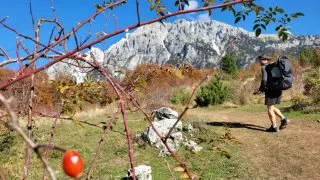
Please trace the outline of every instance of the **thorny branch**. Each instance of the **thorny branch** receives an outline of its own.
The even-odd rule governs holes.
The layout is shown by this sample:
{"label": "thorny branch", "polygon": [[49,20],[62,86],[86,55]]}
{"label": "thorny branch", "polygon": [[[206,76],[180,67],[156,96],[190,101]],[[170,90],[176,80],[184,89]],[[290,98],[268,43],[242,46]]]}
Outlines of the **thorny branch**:
{"label": "thorny branch", "polygon": [[115,114],[113,118],[110,120],[108,124],[105,128],[101,138],[99,142],[99,144],[96,152],[94,157],[88,170],[88,172],[86,178],[87,180],[90,179],[91,174],[93,171],[93,169],[99,156],[101,151],[102,145],[105,139],[107,134],[111,128],[114,121],[117,120],[117,116],[119,112],[119,109]]}
{"label": "thorny branch", "polygon": [[[61,106],[61,108],[59,112],[56,116],[54,121],[51,127],[50,137],[49,140],[48,144],[51,145],[53,145],[53,141],[55,133],[56,127],[57,122],[60,117],[61,116],[64,105],[63,103]],[[44,159],[47,160],[48,160],[48,157],[51,150],[51,148],[49,148],[45,150],[45,152]],[[43,179],[47,179],[46,178],[45,170],[43,174]]]}

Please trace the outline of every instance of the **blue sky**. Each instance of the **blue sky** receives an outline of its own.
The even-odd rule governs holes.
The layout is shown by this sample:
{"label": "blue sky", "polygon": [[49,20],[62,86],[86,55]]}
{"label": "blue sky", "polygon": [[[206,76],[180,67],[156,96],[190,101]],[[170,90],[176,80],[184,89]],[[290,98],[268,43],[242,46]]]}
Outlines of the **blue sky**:
{"label": "blue sky", "polygon": [[[320,15],[319,9],[320,5],[320,1],[312,0],[259,0],[256,2],[267,7],[277,5],[285,9],[287,13],[296,12],[302,12],[306,15],[289,24],[292,28],[291,32],[296,35],[320,35],[320,24],[318,19]],[[113,20],[116,16],[118,27],[122,28],[137,22],[135,4],[135,0],[128,0],[127,4],[119,7],[112,11],[108,10],[102,15],[96,18],[91,27],[87,26],[76,34],[81,41],[88,35],[89,29],[92,35],[91,40],[95,39],[95,32],[113,32],[115,28]],[[52,0],[54,4],[59,22],[63,25],[67,32],[70,32],[72,28],[79,22],[93,13],[95,10],[94,4],[104,2],[101,0]],[[0,11],[0,20],[7,16],[10,16],[6,21],[7,24],[13,27],[18,31],[29,36],[34,36],[29,9],[29,4],[30,0],[11,0],[1,4]],[[233,24],[234,18],[230,12],[220,12],[220,10],[214,10],[213,14],[209,17],[206,12],[202,12],[194,14],[176,16],[166,20],[168,22],[174,21],[178,19],[185,18],[192,20],[199,20],[214,19],[229,24]],[[12,57],[16,57],[15,53],[16,45],[16,35],[0,25],[0,47],[5,48]],[[53,14],[50,5],[50,0],[32,0],[32,6],[35,19],[41,18],[53,19]],[[142,21],[156,17],[156,13],[149,10],[150,5],[147,0],[139,0],[140,4],[141,16]],[[42,25],[40,38],[43,43],[47,43],[52,28],[52,24]],[[125,35],[122,34],[107,40],[99,45],[100,48],[106,49],[112,44],[116,42]],[[252,32],[253,23],[253,19],[249,17],[245,22],[241,22],[235,25]],[[161,0],[165,4],[170,4],[167,8],[172,11],[176,8],[173,4],[174,0]],[[190,0],[190,8],[201,7],[201,1]],[[23,42],[32,52],[33,44],[23,39]],[[274,33],[274,26],[270,25],[264,33]],[[69,48],[73,48],[71,42]],[[216,2],[221,2],[217,0]]]}

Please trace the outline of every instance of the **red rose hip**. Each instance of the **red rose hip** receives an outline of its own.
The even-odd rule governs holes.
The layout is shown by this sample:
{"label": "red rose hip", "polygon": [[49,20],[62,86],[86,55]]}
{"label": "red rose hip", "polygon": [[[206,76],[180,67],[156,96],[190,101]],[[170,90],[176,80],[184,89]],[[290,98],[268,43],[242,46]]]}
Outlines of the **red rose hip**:
{"label": "red rose hip", "polygon": [[63,160],[62,163],[63,169],[65,173],[66,174],[71,177],[77,178],[81,177],[84,166],[84,163],[82,159],[78,153],[79,152],[69,150],[65,152],[63,156]]}

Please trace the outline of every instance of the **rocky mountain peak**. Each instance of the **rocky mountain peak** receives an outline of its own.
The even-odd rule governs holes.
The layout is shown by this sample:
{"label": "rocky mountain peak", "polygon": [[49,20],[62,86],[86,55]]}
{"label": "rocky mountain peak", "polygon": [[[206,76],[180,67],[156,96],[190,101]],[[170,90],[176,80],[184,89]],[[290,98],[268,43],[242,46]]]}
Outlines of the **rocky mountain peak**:
{"label": "rocky mountain peak", "polygon": [[307,47],[320,47],[320,36],[293,36],[286,42],[280,41],[277,35],[270,34],[266,34],[256,38],[254,32],[250,32],[238,27],[234,27],[230,25],[213,20],[209,21],[189,21],[181,19],[171,23],[162,23],[158,22],[141,27],[130,33],[126,33],[120,41],[114,44],[107,50],[103,52],[93,48],[95,54],[100,57],[99,61],[103,61],[106,67],[114,74],[117,70],[130,69],[134,69],[138,64],[147,63],[155,63],[160,65],[167,64],[178,65],[184,63],[190,64],[198,68],[210,68],[219,67],[221,58],[228,53],[237,58],[238,66],[245,66],[255,61],[255,57],[262,53],[272,54],[276,52],[288,55],[298,55],[301,49]]}

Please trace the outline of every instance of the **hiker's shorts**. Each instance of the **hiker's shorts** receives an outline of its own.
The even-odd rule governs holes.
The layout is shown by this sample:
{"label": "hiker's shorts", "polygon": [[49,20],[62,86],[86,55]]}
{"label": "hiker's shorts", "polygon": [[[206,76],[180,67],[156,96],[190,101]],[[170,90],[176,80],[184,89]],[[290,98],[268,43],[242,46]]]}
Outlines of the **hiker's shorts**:
{"label": "hiker's shorts", "polygon": [[269,105],[280,104],[281,100],[282,91],[266,91],[265,94],[265,105]]}

